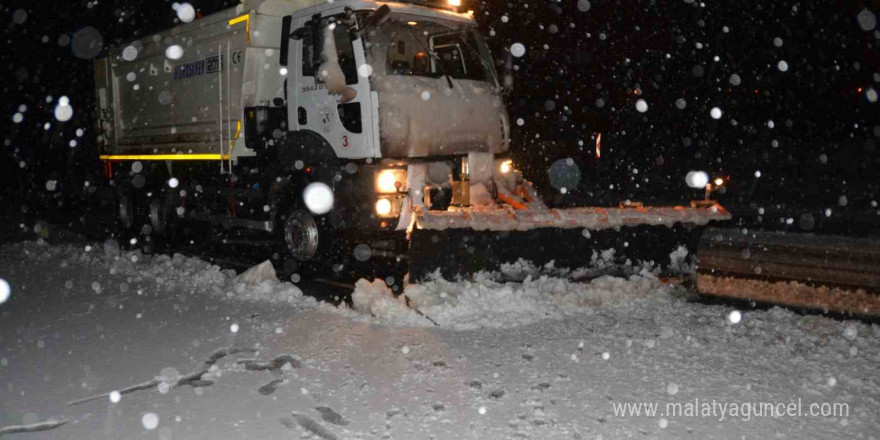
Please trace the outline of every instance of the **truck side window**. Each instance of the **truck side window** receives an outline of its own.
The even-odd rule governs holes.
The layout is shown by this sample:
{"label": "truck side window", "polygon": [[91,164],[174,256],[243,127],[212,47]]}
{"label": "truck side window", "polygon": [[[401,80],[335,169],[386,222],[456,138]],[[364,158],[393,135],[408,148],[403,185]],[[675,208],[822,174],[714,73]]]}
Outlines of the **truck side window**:
{"label": "truck side window", "polygon": [[[338,62],[344,73],[346,84],[350,85],[357,84],[358,80],[357,68],[354,57],[353,43],[347,28],[340,25],[335,27],[333,32],[337,49]],[[314,32],[310,32],[303,40],[302,64],[302,76],[315,76],[316,72],[322,61],[321,57],[322,45],[318,38],[312,38]],[[322,22],[326,26],[326,20]]]}
{"label": "truck side window", "polygon": [[344,128],[351,133],[362,133],[361,107],[360,103],[348,103],[344,104],[338,105],[338,114]]}
{"label": "truck side window", "polygon": [[338,60],[345,76],[346,84],[350,85],[357,84],[358,80],[357,68],[354,57],[353,45],[349,31],[345,26],[339,25],[334,30],[334,34],[337,50]]}
{"label": "truck side window", "polygon": [[302,40],[302,76],[304,77],[315,76],[315,72],[317,67],[315,52],[316,54],[313,33],[314,32],[308,31]]}

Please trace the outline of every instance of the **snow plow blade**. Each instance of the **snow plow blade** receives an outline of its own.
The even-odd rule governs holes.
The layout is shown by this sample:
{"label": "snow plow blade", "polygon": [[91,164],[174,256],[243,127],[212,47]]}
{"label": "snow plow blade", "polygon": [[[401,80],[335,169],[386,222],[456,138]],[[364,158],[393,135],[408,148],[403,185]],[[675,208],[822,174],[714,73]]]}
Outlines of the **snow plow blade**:
{"label": "snow plow blade", "polygon": [[744,234],[741,229],[710,228],[706,230],[698,248],[697,286],[701,294],[712,296],[727,297],[858,314],[876,314],[880,312],[880,243],[877,238],[859,238],[801,233],[766,231],[748,231]]}
{"label": "snow plow blade", "polygon": [[703,227],[712,221],[729,220],[730,216],[724,208],[716,204],[688,207],[645,207],[637,205],[614,208],[583,208],[515,210],[508,205],[490,210],[461,209],[445,211],[415,210],[415,226],[410,236],[409,268],[410,280],[416,282],[428,279],[438,272],[446,279],[454,279],[482,271],[497,271],[515,273],[521,260],[555,275],[576,279],[591,278],[605,274],[626,275],[628,271],[638,271],[646,262],[666,273],[678,272],[688,266],[684,259],[695,251]]}

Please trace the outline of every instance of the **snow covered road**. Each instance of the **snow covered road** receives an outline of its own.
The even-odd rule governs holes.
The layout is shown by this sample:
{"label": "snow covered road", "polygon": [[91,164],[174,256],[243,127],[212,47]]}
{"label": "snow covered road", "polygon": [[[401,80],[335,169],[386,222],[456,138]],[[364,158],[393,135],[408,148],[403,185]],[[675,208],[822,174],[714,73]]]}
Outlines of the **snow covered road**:
{"label": "snow covered road", "polygon": [[[108,246],[49,246],[31,242],[0,247],[0,275],[12,288],[10,299],[0,306],[0,427],[68,420],[56,429],[10,437],[88,439],[291,438],[436,439],[579,438],[877,438],[880,433],[880,327],[798,315],[779,309],[731,314],[728,308],[687,303],[647,274],[626,280],[607,278],[585,285],[547,279],[514,284],[433,282],[409,288],[410,305],[419,308],[421,315],[383,293],[382,285],[360,282],[354,309],[318,303],[289,283],[248,283],[202,261],[181,257],[150,257]],[[758,403],[799,404],[800,416],[740,413]],[[655,416],[620,414],[621,404],[659,404]],[[810,416],[813,403],[847,409],[847,416]],[[253,350],[219,356],[214,353],[229,346]],[[111,392],[146,383],[146,389],[119,394]],[[668,403],[679,403],[683,414],[670,414]],[[72,405],[66,403],[106,393],[93,401]],[[180,380],[195,371],[197,380]],[[698,414],[685,415],[689,404]],[[714,401],[712,413],[702,413]]]}

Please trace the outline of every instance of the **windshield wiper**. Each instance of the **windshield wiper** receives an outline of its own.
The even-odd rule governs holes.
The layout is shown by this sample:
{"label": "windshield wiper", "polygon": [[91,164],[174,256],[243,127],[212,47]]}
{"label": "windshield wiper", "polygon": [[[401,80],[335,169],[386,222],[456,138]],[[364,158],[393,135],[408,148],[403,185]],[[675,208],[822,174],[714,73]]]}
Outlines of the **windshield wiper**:
{"label": "windshield wiper", "polygon": [[490,65],[472,45],[466,40],[464,32],[459,34],[460,40],[466,47],[470,49],[477,58],[488,72],[492,75],[494,80],[495,80],[496,84],[500,84],[494,70]]}
{"label": "windshield wiper", "polygon": [[411,35],[421,46],[436,62],[441,74],[445,76],[447,80],[449,88],[453,90],[453,83],[451,77],[446,70],[442,61],[438,55],[434,52],[429,49],[418,37],[413,31],[411,27],[406,28]]}

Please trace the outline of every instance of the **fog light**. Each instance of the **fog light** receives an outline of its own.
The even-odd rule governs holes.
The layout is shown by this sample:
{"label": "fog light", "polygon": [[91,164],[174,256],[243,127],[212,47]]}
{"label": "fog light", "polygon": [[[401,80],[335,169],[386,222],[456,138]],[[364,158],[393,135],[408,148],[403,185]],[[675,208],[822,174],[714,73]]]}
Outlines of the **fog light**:
{"label": "fog light", "polygon": [[392,205],[390,200],[386,199],[379,199],[376,203],[375,207],[376,213],[380,216],[387,216],[391,213],[392,209]]}
{"label": "fog light", "polygon": [[507,174],[513,169],[512,160],[506,160],[500,163],[499,171],[503,174]]}

